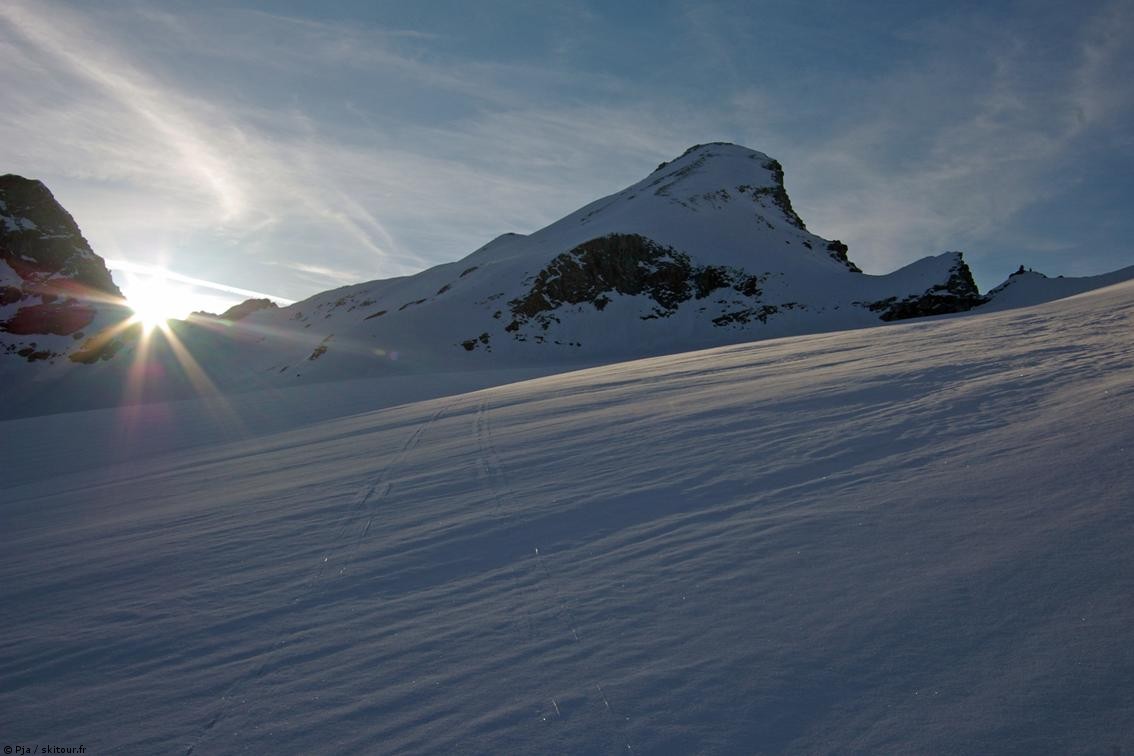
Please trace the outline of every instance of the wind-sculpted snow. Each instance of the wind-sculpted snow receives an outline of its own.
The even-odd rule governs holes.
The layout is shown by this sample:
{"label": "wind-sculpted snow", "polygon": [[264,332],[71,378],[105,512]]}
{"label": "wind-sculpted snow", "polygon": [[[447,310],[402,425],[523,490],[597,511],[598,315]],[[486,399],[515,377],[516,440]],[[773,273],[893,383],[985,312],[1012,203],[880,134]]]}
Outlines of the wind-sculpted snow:
{"label": "wind-sculpted snow", "polygon": [[[160,454],[73,473],[50,441],[63,417],[94,448],[106,437],[105,412],[0,423],[5,462],[23,474],[0,498],[5,551],[0,574],[0,706],[6,743],[85,743],[90,752],[207,754],[228,752],[577,753],[899,752],[904,753],[1109,753],[1134,744],[1134,660],[1129,641],[1134,583],[1134,362],[1131,350],[1134,283],[1035,308],[761,342],[612,365],[483,390],[390,406],[376,380],[370,410],[317,423],[317,405],[343,399],[336,383],[305,387],[304,399],[275,405],[281,416],[234,441],[205,423]],[[147,409],[151,430],[161,423],[157,404]]]}

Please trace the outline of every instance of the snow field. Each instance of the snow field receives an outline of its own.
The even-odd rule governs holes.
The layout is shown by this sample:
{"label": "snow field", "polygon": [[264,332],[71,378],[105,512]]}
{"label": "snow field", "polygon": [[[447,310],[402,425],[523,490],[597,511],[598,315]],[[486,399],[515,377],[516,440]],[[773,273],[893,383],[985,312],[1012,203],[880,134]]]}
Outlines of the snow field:
{"label": "snow field", "polygon": [[[57,426],[24,420],[0,423],[5,453],[23,472],[4,492],[0,526],[6,535],[0,596],[5,612],[0,644],[0,734],[10,742],[83,742],[96,751],[209,753],[282,751],[716,753],[753,752],[1105,752],[1134,743],[1134,658],[1129,642],[1134,584],[1134,476],[1129,463],[1134,435],[1134,285],[1126,284],[1030,309],[756,343],[613,365],[313,422],[310,407],[230,442],[204,421],[151,455],[69,473],[50,445]],[[96,447],[113,426],[100,413],[74,413],[73,433]],[[309,401],[334,403],[335,383],[310,388]]]}

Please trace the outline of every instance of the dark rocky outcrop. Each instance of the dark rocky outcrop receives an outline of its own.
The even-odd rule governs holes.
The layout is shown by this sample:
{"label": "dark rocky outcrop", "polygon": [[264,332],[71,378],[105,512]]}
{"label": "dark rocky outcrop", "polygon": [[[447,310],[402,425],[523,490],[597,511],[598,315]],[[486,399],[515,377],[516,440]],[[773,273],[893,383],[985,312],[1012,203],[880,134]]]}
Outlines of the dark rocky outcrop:
{"label": "dark rocky outcrop", "polygon": [[315,361],[324,355],[329,349],[328,344],[333,340],[334,335],[330,334],[321,341],[320,344],[315,347],[311,354],[307,359],[310,361]]}
{"label": "dark rocky outcrop", "polygon": [[848,254],[849,249],[847,245],[839,240],[831,240],[826,246],[827,250],[833,258],[843,263],[849,269],[854,272],[863,272],[855,263],[849,259]]}
{"label": "dark rocky outcrop", "polygon": [[490,342],[490,335],[486,332],[482,332],[478,337],[462,341],[461,346],[467,351],[472,351],[479,346],[483,346],[487,348],[487,351],[491,351]]}
{"label": "dark rocky outcrop", "polygon": [[60,354],[45,346],[22,341],[21,336],[82,336],[82,330],[94,323],[100,312],[111,316],[104,319],[108,323],[128,318],[130,313],[103,260],[93,252],[74,220],[41,182],[9,174],[0,177],[0,264],[0,307],[9,308],[0,317],[0,333],[11,334],[5,342],[6,350],[31,360],[46,359]]}
{"label": "dark rocky outcrop", "polygon": [[590,240],[556,257],[538,273],[527,294],[509,302],[513,318],[505,330],[513,333],[528,322],[538,323],[545,331],[556,319],[553,313],[560,306],[590,303],[597,310],[603,310],[611,300],[610,295],[646,296],[656,304],[652,315],[642,317],[668,317],[684,302],[694,298],[701,299],[718,289],[730,287],[751,298],[760,294],[758,277],[724,266],[696,266],[686,254],[636,234],[611,234]]}
{"label": "dark rocky outcrop", "polygon": [[0,259],[7,263],[23,282],[24,295],[65,297],[96,293],[121,298],[121,293],[113,281],[103,260],[94,253],[72,217],[55,199],[45,185],[37,181],[10,174],[0,177]]}
{"label": "dark rocky outcrop", "polygon": [[64,335],[71,335],[79,332],[93,321],[96,313],[93,308],[78,303],[58,302],[38,304],[20,308],[15,315],[0,324],[0,330],[17,335],[49,334]]}
{"label": "dark rocky outcrop", "polygon": [[781,164],[776,159],[770,159],[761,166],[770,171],[773,175],[774,183],[773,187],[766,187],[753,190],[758,196],[767,195],[771,197],[773,201],[792,225],[801,230],[807,230],[802,218],[794,210],[784,184],[784,172]]}
{"label": "dark rocky outcrop", "polygon": [[970,269],[959,253],[955,253],[956,261],[950,269],[948,279],[943,283],[930,288],[921,294],[901,299],[893,297],[867,304],[870,310],[880,313],[880,320],[890,321],[968,311],[986,302],[987,298],[979,293]]}

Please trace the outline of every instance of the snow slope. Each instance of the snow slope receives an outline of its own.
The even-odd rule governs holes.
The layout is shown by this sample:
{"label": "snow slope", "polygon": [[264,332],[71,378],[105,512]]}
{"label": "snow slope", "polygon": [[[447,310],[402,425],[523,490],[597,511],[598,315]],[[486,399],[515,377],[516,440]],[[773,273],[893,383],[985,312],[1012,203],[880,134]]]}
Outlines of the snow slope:
{"label": "snow slope", "polygon": [[1034,271],[1021,271],[1014,273],[1003,283],[988,292],[989,302],[981,307],[982,311],[995,311],[1044,303],[1071,296],[1095,289],[1113,285],[1134,279],[1134,266],[1130,266],[1105,274],[1082,277],[1050,277]]}
{"label": "snow slope", "polygon": [[[84,743],[92,752],[197,754],[241,752],[671,753],[808,752],[1106,753],[1134,746],[1134,604],[1134,471],[1134,283],[1032,308],[769,341],[629,362],[313,422],[307,413],[231,442],[206,423],[158,453],[73,473],[51,445],[58,428],[29,420],[0,423],[4,463],[25,473],[0,499],[4,552],[0,577],[0,730],[6,743]],[[97,448],[110,425],[89,413],[72,415],[72,432]]]}

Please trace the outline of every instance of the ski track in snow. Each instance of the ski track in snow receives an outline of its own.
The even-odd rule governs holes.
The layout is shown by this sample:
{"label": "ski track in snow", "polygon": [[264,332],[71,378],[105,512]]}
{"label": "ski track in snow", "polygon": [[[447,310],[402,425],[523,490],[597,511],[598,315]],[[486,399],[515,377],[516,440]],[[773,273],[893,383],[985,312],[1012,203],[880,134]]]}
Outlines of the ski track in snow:
{"label": "ski track in snow", "polygon": [[[493,515],[497,517],[507,516],[506,503],[516,498],[516,494],[511,485],[504,465],[497,450],[494,440],[487,399],[482,399],[478,404],[474,426],[478,452],[477,458],[478,472],[481,478],[488,482],[494,503]],[[560,619],[570,634],[574,643],[581,643],[577,622],[566,596],[549,570],[538,545],[533,545],[531,549],[543,583],[548,587]],[[522,604],[529,637],[520,641],[531,639],[532,612],[519,587],[514,565],[510,563],[509,568],[513,584],[513,593]],[[601,684],[596,681],[594,687],[602,701],[605,711],[613,718],[615,712]],[[552,697],[551,702],[557,720],[562,718],[562,712],[556,699]],[[627,743],[626,748],[632,752],[631,745]],[[626,737],[626,733],[622,732],[620,737]]]}
{"label": "ski track in snow", "polygon": [[[444,405],[438,409],[425,421],[417,425],[400,449],[381,469],[379,473],[362,485],[349,506],[345,509],[330,546],[321,555],[313,577],[290,603],[296,604],[304,597],[319,590],[328,566],[338,553],[346,551],[336,577],[344,577],[360,545],[367,534],[382,502],[393,488],[392,475],[418,446],[426,432],[452,405]],[[215,714],[210,717],[202,732],[186,750],[186,756],[192,755],[199,742],[211,732],[225,717],[230,702],[238,695],[248,696],[247,688],[255,685],[273,660],[273,653],[262,654],[258,664],[244,677],[235,681],[223,696]],[[281,637],[276,640],[273,650],[277,651],[287,642]],[[353,539],[348,536],[352,532],[357,533]],[[349,539],[350,545],[344,546]]]}
{"label": "ski track in snow", "polygon": [[494,503],[493,514],[499,516],[507,500],[515,499],[515,493],[511,488],[493,440],[487,412],[487,400],[481,400],[476,413],[474,430],[479,453],[477,459],[479,475],[488,481]]}
{"label": "ski track in snow", "polygon": [[[85,741],[93,753],[316,752],[454,753],[1015,752],[1106,753],[1134,742],[1134,658],[1128,642],[1134,587],[1134,476],[1134,284],[1037,308],[746,345],[621,364],[357,414],[225,444],[197,443],[181,455],[144,458],[115,470],[66,472],[50,441],[63,422],[0,424],[31,435],[26,446],[1,433],[9,463],[25,468],[0,499],[6,558],[0,564],[0,709],[10,742]],[[75,416],[72,431],[92,445],[101,441],[89,416]]]}
{"label": "ski track in snow", "polygon": [[[356,534],[337,574],[343,576],[353,560],[361,543],[369,531],[382,502],[389,494],[393,486],[392,475],[418,446],[426,432],[451,406],[445,404],[417,427],[393,459],[383,467],[380,473],[361,487],[356,498],[357,503],[346,512],[340,529],[333,542],[333,549],[340,550],[349,533],[353,530]],[[335,554],[333,550],[323,554],[314,582],[318,585],[327,566]]]}
{"label": "ski track in snow", "polygon": [[[482,399],[478,405],[474,421],[474,434],[478,451],[476,461],[478,478],[486,483],[492,497],[492,516],[498,518],[507,518],[508,510],[504,507],[508,501],[515,501],[516,495],[509,482],[505,471],[493,442],[487,414],[487,399]],[[534,622],[528,600],[523,595],[524,591],[518,577],[514,560],[510,560],[508,567],[514,595],[524,616],[523,625],[526,629],[526,637],[522,640],[530,640],[534,633]]]}

